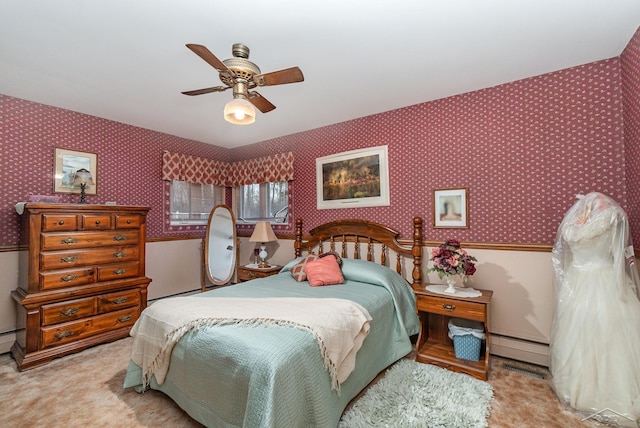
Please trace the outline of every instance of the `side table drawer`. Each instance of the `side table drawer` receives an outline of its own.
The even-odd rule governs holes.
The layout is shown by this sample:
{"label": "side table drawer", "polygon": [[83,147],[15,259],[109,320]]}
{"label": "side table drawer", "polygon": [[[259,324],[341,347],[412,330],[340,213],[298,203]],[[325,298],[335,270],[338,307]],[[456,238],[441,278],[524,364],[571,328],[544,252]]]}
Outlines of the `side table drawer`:
{"label": "side table drawer", "polygon": [[461,301],[450,299],[418,295],[416,301],[417,309],[421,311],[454,317],[459,317],[484,322],[486,321],[486,305],[484,304],[465,301]]}
{"label": "side table drawer", "polygon": [[278,265],[263,269],[255,268],[249,268],[245,266],[241,266],[237,268],[237,278],[239,282],[247,281],[255,279],[268,277],[274,275],[278,273],[282,267],[283,266],[276,266]]}
{"label": "side table drawer", "polygon": [[263,277],[265,276],[260,273],[261,272],[256,272],[252,270],[248,270],[240,268],[238,268],[237,273],[238,281],[247,281],[258,278]]}

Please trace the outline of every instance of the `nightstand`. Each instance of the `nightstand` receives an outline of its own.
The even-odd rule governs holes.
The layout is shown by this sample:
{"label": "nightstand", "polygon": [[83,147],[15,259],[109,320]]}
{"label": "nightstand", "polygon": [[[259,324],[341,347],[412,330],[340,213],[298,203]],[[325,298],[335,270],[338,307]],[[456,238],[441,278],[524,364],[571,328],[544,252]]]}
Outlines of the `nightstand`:
{"label": "nightstand", "polygon": [[[465,373],[482,380],[487,380],[489,368],[489,350],[490,338],[488,316],[489,305],[494,291],[481,289],[482,295],[474,298],[433,293],[426,290],[425,284],[412,287],[416,297],[417,312],[420,322],[420,330],[418,340],[416,344],[416,361],[433,364],[453,371]],[[459,318],[477,321],[483,323],[486,336],[485,345],[482,350],[479,361],[466,360],[457,358],[454,351],[453,342],[448,336],[448,323],[451,318]]]}
{"label": "nightstand", "polygon": [[242,282],[247,281],[254,279],[267,277],[278,273],[283,267],[276,265],[265,268],[258,268],[257,265],[246,265],[244,266],[239,266],[237,269],[237,278],[238,282]]}

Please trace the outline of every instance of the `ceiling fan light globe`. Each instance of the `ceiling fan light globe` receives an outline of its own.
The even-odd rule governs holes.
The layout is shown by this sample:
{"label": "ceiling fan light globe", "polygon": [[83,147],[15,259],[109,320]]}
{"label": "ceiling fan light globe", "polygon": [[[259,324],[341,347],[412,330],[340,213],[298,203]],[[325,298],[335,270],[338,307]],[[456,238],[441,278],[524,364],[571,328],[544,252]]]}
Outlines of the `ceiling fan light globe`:
{"label": "ceiling fan light globe", "polygon": [[225,120],[233,124],[244,125],[248,125],[255,122],[256,112],[252,104],[248,101],[242,98],[234,98],[225,105],[224,112],[224,116]]}

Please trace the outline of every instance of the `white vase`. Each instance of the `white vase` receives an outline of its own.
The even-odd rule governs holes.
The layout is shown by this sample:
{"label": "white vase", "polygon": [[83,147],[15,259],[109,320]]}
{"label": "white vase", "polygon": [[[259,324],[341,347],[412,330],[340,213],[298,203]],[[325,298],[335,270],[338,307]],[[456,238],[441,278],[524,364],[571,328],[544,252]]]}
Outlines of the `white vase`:
{"label": "white vase", "polygon": [[456,287],[455,289],[456,280],[456,276],[448,276],[447,275],[446,280],[448,286],[445,290],[445,293],[454,294],[456,293]]}

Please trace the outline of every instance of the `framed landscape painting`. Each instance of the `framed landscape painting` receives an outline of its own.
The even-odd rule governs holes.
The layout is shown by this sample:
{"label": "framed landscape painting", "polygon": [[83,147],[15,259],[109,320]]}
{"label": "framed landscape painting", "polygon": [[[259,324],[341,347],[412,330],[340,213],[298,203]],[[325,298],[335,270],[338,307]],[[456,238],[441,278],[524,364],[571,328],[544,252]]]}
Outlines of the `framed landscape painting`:
{"label": "framed landscape painting", "polygon": [[318,158],[316,160],[317,208],[322,209],[385,206],[390,205],[389,188],[388,161],[388,148],[387,145],[355,150]]}

